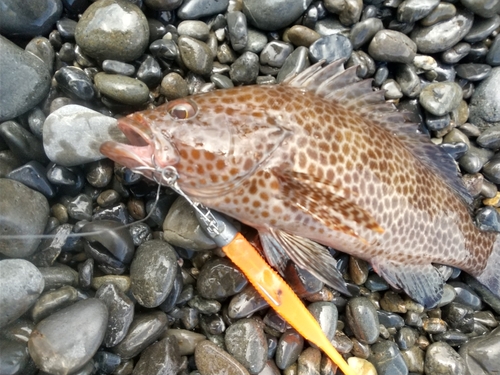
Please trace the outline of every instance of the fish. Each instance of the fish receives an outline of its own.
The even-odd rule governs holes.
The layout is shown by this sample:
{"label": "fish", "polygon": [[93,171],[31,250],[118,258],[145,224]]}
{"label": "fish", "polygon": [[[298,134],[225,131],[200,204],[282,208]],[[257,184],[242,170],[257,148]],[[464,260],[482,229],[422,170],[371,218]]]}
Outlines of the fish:
{"label": "fish", "polygon": [[428,309],[438,304],[443,294],[444,278],[434,265],[441,264],[461,269],[474,277],[500,298],[500,237],[498,233],[480,231],[471,218],[471,198],[460,179],[456,164],[451,157],[435,145],[391,103],[385,101],[384,91],[372,89],[372,79],[358,79],[355,66],[345,69],[342,59],[326,65],[319,62],[275,85],[252,85],[212,91],[170,101],[153,109],[133,113],[119,120],[118,126],[129,140],[129,144],[107,141],[99,148],[103,155],[162,184],[169,168],[175,168],[179,188],[192,200],[234,218],[258,231],[264,254],[271,265],[281,273],[290,260],[341,292],[349,293],[330,248],[364,260],[395,289],[401,290]]}

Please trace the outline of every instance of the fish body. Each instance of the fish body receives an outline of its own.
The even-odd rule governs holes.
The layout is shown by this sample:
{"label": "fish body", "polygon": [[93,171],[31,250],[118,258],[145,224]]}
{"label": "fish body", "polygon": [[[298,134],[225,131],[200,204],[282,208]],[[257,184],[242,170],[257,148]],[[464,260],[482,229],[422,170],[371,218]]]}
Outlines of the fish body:
{"label": "fish body", "polygon": [[163,168],[172,166],[177,170],[179,187],[191,198],[257,229],[267,258],[274,267],[281,271],[288,257],[331,285],[345,291],[345,284],[335,267],[335,261],[321,244],[366,260],[394,287],[403,288],[410,296],[430,308],[441,299],[443,279],[432,264],[444,264],[462,269],[479,279],[495,294],[500,295],[500,271],[496,270],[500,257],[500,241],[497,234],[481,232],[473,223],[466,203],[467,195],[457,176],[453,160],[443,169],[437,165],[448,157],[404,120],[404,116],[383,100],[383,92],[373,92],[370,80],[358,81],[354,68],[344,70],[340,61],[323,68],[319,63],[280,85],[246,86],[200,94],[168,103],[155,109],[132,114],[118,124],[130,140],[131,146],[109,142],[102,145],[101,152],[112,159],[133,169],[142,168],[145,175],[158,181]]}

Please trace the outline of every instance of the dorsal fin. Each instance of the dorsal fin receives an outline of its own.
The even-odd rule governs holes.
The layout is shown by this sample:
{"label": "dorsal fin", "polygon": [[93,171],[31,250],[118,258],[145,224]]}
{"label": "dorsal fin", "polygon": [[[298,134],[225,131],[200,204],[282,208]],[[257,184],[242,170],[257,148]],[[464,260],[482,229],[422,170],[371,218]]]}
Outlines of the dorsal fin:
{"label": "dorsal fin", "polygon": [[407,122],[405,113],[397,111],[394,105],[385,101],[384,91],[380,90],[376,91],[372,89],[372,79],[361,80],[356,76],[357,65],[344,70],[344,60],[338,60],[323,67],[324,61],[320,61],[294,76],[287,77],[282,84],[291,86],[310,91],[321,97],[334,102],[350,110],[354,110],[365,115],[372,121],[398,138],[412,154],[435,173],[441,176],[450,187],[468,204],[472,203],[472,198],[460,179],[456,163],[452,157],[440,148],[435,146],[426,135],[419,132],[415,124]]}

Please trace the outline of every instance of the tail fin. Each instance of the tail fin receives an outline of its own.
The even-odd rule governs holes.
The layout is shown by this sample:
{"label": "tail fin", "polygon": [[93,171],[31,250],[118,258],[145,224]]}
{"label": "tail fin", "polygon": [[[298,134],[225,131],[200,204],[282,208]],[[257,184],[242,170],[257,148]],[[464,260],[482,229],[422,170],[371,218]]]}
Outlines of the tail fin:
{"label": "tail fin", "polygon": [[497,235],[496,241],[493,246],[493,250],[482,273],[475,278],[489,289],[495,295],[500,298],[500,235]]}

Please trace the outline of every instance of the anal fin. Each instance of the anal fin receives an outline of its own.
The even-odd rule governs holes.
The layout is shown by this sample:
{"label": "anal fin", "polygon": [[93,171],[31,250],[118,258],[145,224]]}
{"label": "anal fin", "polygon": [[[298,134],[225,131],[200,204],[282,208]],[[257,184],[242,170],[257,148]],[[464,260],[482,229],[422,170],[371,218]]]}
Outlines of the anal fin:
{"label": "anal fin", "polygon": [[280,266],[281,262],[277,260],[279,256],[285,254],[300,267],[305,269],[310,272],[319,279],[335,289],[347,295],[350,295],[342,275],[336,266],[337,262],[325,247],[313,241],[306,238],[290,234],[286,232],[271,228],[265,231],[259,230],[259,236],[267,258],[271,255],[270,263],[274,266],[279,265],[278,270],[283,271]]}
{"label": "anal fin", "polygon": [[431,264],[405,264],[381,259],[381,260],[372,261],[372,264],[377,273],[385,279],[392,286],[398,289],[403,289],[412,299],[421,304],[426,308],[432,308],[436,306],[441,299],[443,294],[443,287],[444,281],[438,270]]}

